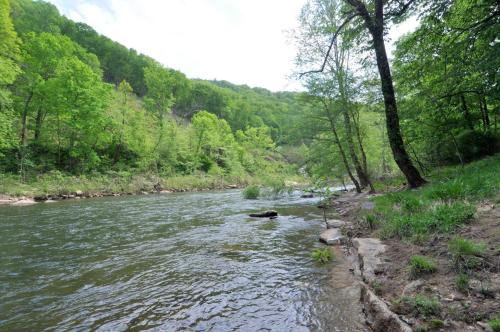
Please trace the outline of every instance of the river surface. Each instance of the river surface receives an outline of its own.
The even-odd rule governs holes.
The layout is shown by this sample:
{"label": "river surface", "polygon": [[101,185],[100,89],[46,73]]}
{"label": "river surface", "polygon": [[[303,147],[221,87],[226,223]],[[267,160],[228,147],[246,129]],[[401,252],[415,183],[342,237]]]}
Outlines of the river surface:
{"label": "river surface", "polygon": [[[169,331],[363,331],[356,295],[351,286],[341,258],[331,264],[319,265],[311,260],[311,249],[322,246],[316,240],[324,226],[320,212],[315,206],[316,199],[303,199],[297,194],[277,200],[243,200],[239,189],[219,192],[189,193],[76,200],[30,206],[0,207],[0,331],[65,331],[69,330],[130,331],[146,330]],[[247,213],[275,208],[281,214],[277,220],[250,218]]]}

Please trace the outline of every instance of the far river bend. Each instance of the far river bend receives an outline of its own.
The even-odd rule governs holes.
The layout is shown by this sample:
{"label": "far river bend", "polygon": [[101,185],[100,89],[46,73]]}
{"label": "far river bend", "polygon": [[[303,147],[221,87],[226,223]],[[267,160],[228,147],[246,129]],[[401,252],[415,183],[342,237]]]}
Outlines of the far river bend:
{"label": "far river bend", "polygon": [[[240,189],[217,192],[186,193],[77,200],[20,207],[0,207],[0,331],[66,331],[70,330],[129,331],[149,330],[164,331],[364,331],[356,293],[351,289],[345,267],[335,262],[322,267],[311,260],[311,249],[322,246],[316,240],[324,226],[320,211],[315,207],[316,199],[303,199],[297,194],[277,200],[243,200]],[[277,220],[249,218],[247,213],[275,208],[281,214]]]}

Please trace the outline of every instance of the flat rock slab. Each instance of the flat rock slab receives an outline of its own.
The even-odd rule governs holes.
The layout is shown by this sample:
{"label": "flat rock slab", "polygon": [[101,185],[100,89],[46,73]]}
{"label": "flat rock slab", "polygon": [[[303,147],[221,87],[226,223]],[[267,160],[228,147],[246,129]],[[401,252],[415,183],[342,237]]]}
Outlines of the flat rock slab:
{"label": "flat rock slab", "polygon": [[391,311],[386,304],[364,285],[361,291],[361,300],[364,306],[367,321],[373,331],[396,332],[411,332],[412,330],[409,325],[408,325],[400,319],[398,315]]}
{"label": "flat rock slab", "polygon": [[335,228],[331,228],[326,230],[322,232],[319,238],[320,241],[325,243],[328,245],[332,245],[341,244],[345,243],[346,239],[346,237],[342,234],[340,230]]}
{"label": "flat rock slab", "polygon": [[353,241],[353,246],[357,249],[359,262],[363,279],[368,282],[375,280],[375,275],[380,274],[383,270],[383,263],[380,255],[386,251],[386,245],[382,244],[381,240],[374,238],[354,238]]}
{"label": "flat rock slab", "polygon": [[11,204],[14,206],[19,206],[32,205],[37,203],[32,199],[22,199],[17,201]]}
{"label": "flat rock slab", "polygon": [[334,228],[339,228],[344,227],[349,225],[349,223],[341,220],[331,219],[326,221],[328,230],[329,229]]}

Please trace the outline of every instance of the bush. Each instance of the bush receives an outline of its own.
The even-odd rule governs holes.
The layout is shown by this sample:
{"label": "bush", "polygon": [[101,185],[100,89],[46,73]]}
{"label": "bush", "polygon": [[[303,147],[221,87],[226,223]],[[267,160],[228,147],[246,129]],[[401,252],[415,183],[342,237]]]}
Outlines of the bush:
{"label": "bush", "polygon": [[326,263],[332,260],[333,260],[334,257],[332,252],[331,252],[330,248],[326,247],[328,248],[318,249],[314,249],[311,256],[316,261],[320,263]]}
{"label": "bush", "polygon": [[494,154],[498,149],[498,137],[491,131],[479,131],[467,130],[457,135],[457,140],[458,146],[464,160],[464,161],[468,162],[485,156]]}
{"label": "bush", "polygon": [[411,278],[417,278],[422,275],[427,274],[433,273],[437,271],[437,264],[433,259],[423,256],[416,255],[411,257],[409,262],[410,270],[410,274]]}
{"label": "bush", "polygon": [[249,186],[244,189],[243,193],[243,197],[246,199],[257,199],[260,195],[260,188],[257,186],[252,185],[254,186]]}
{"label": "bush", "polygon": [[448,249],[452,255],[453,262],[457,270],[461,271],[478,267],[481,263],[481,259],[480,256],[485,252],[486,248],[484,244],[479,243],[475,243],[469,240],[460,237],[456,237],[450,241],[448,245]]}
{"label": "bush", "polygon": [[498,135],[491,131],[485,131],[465,130],[456,135],[456,145],[451,139],[447,144],[443,144],[438,159],[444,162],[451,163],[459,163],[460,159],[457,153],[457,147],[464,162],[469,162],[485,156],[492,155],[499,150],[499,143],[500,141]]}

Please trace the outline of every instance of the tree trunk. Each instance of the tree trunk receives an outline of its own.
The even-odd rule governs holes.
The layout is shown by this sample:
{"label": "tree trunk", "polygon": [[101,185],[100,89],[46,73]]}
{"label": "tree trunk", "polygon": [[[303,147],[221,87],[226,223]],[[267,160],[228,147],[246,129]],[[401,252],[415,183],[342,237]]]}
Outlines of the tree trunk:
{"label": "tree trunk", "polygon": [[39,143],[40,136],[41,132],[42,122],[44,115],[43,117],[43,112],[41,108],[39,107],[37,111],[36,121],[35,123],[35,127],[34,140],[36,145],[40,144]]}
{"label": "tree trunk", "polygon": [[470,130],[474,130],[474,126],[470,115],[464,95],[460,95],[464,117],[468,126]]}
{"label": "tree trunk", "polygon": [[[334,140],[337,145],[339,149],[340,154],[345,167],[348,174],[356,189],[356,193],[361,193],[361,187],[359,183],[355,177],[354,176],[351,170],[344,150],[342,146],[336,130],[335,124],[330,114],[328,114],[328,118],[330,123],[331,129],[334,136]],[[328,109],[327,112],[329,112]]]}
{"label": "tree trunk", "polygon": [[374,27],[368,22],[373,39],[374,47],[376,55],[377,64],[380,76],[385,108],[387,131],[392,152],[395,160],[398,166],[405,176],[410,187],[415,188],[420,186],[426,183],[412,163],[405,148],[400,130],[399,118],[392,77],[383,38],[383,26]]}
{"label": "tree trunk", "polygon": [[483,120],[483,125],[485,130],[488,130],[490,127],[490,121],[487,108],[486,99],[484,95],[479,95],[479,102]]}
{"label": "tree trunk", "polygon": [[21,127],[22,125],[21,132],[21,144],[24,148],[27,144],[27,117],[30,103],[33,96],[33,92],[30,92],[25,102],[25,103],[21,118]]}

